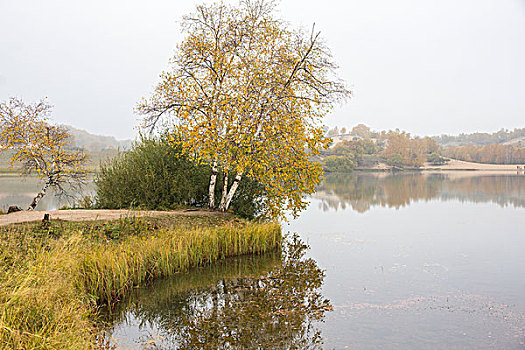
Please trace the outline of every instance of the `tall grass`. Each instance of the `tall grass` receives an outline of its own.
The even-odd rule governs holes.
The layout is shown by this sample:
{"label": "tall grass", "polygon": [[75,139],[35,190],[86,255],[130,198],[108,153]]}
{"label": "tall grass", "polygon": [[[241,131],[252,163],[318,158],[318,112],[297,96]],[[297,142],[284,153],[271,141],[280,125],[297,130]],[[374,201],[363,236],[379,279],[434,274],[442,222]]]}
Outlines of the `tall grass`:
{"label": "tall grass", "polygon": [[142,285],[156,278],[171,276],[195,266],[202,265],[225,257],[245,254],[260,253],[279,247],[281,240],[280,226],[270,223],[259,224],[236,220],[215,226],[209,223],[201,225],[171,227],[143,219],[131,219],[108,224],[75,224],[52,227],[33,225],[14,226],[0,229],[0,349],[93,349],[97,347],[96,309],[101,304],[114,305],[134,287]]}
{"label": "tall grass", "polygon": [[110,304],[116,301],[132,288],[152,279],[169,276],[186,270],[191,267],[205,264],[222,258],[244,254],[262,253],[275,248],[280,242],[280,231],[279,226],[272,224],[260,224],[248,223],[241,227],[237,225],[226,225],[221,227],[193,229],[187,230],[176,229],[160,230],[148,237],[144,235],[128,237],[124,242],[113,242],[105,245],[93,244],[86,246],[89,251],[83,254],[78,266],[77,281],[81,284],[79,288],[83,289],[100,303]]}

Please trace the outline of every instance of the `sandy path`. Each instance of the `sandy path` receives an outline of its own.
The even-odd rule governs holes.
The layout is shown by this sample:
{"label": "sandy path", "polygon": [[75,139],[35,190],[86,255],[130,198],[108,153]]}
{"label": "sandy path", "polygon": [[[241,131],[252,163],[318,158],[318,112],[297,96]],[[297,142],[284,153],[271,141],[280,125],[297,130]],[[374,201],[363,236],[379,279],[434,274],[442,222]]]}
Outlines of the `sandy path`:
{"label": "sandy path", "polygon": [[60,219],[70,221],[79,221],[102,220],[106,221],[119,219],[124,217],[145,216],[154,217],[167,215],[200,216],[223,215],[223,213],[201,210],[158,211],[145,211],[123,210],[104,210],[65,210],[43,211],[22,211],[4,215],[0,215],[0,226],[17,223],[36,221],[40,221],[46,213],[50,214],[50,219]]}

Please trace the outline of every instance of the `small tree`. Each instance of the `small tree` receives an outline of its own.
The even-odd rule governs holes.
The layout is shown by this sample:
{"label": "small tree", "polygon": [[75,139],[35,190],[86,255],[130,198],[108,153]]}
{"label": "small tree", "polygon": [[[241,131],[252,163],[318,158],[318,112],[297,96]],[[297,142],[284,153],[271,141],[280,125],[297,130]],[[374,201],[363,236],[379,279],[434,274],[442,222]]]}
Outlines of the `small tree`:
{"label": "small tree", "polygon": [[371,131],[369,127],[363,124],[359,124],[355,126],[354,126],[351,131],[352,134],[365,138],[369,138],[371,134]]}
{"label": "small tree", "polygon": [[50,113],[52,107],[44,100],[34,104],[26,104],[20,99],[12,97],[9,101],[0,103],[0,137],[2,150],[11,150],[13,153],[10,160],[13,167],[17,163],[22,165],[22,175],[36,174],[40,179],[44,181],[44,185],[39,193],[35,196],[28,209],[33,211],[50,187],[55,188],[57,195],[62,195],[72,188],[78,190],[86,181],[86,170],[82,167],[88,157],[81,151],[75,150],[70,147],[70,135],[63,127],[52,125],[47,122],[47,118]]}

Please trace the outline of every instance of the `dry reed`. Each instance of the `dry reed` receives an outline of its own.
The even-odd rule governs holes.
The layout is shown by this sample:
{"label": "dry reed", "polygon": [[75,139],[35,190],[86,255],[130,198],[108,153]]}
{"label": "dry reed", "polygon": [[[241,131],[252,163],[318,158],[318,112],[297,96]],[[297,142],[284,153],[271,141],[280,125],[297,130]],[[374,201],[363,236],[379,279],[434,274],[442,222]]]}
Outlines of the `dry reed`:
{"label": "dry reed", "polygon": [[214,225],[209,222],[199,225],[185,225],[175,228],[166,225],[159,227],[153,222],[146,219],[127,219],[111,224],[75,224],[44,228],[39,225],[21,225],[0,229],[0,349],[95,349],[97,339],[96,308],[102,304],[111,305],[124,297],[129,290],[157,278],[172,276],[193,267],[209,263],[225,257],[247,254],[258,254],[280,247],[281,233],[278,223],[252,223],[236,219]]}

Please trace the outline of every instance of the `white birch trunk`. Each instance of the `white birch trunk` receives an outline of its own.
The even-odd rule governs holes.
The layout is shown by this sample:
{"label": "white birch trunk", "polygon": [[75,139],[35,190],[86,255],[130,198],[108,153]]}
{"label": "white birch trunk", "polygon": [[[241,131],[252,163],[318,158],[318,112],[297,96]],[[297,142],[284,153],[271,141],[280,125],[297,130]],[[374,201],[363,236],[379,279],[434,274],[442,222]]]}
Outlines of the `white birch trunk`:
{"label": "white birch trunk", "polygon": [[38,204],[40,200],[44,197],[49,186],[49,183],[46,182],[46,183],[39,193],[37,195],[33,200],[28,209],[30,211],[34,210]]}
{"label": "white birch trunk", "polygon": [[208,207],[212,210],[215,206],[215,189],[217,174],[217,160],[214,160],[212,167],[212,173],[210,178],[209,191],[209,198]]}
{"label": "white birch trunk", "polygon": [[236,176],[232,185],[228,193],[224,202],[222,206],[218,207],[220,211],[227,211],[229,207],[235,193],[238,187],[242,177],[242,172],[241,172],[236,175]]}
{"label": "white birch trunk", "polygon": [[224,173],[224,178],[222,195],[219,207],[220,208],[224,207],[226,200],[226,199],[228,192],[228,174],[226,173]]}

